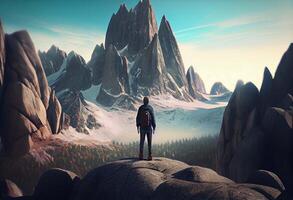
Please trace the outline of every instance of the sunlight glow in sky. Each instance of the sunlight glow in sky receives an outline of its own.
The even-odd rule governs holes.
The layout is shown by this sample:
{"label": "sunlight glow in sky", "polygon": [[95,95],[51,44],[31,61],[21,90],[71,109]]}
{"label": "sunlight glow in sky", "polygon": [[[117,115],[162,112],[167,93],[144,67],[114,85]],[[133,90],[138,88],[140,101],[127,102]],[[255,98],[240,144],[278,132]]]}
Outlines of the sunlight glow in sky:
{"label": "sunlight glow in sky", "polygon": [[[157,19],[158,26],[164,13],[170,23],[178,41],[186,69],[192,64],[204,81],[208,91],[214,82],[221,81],[232,91],[237,80],[252,81],[259,87],[261,83],[264,67],[268,66],[273,75],[283,53],[293,41],[293,0],[258,0],[254,1],[246,0],[235,1],[231,0],[186,0],[182,1],[174,0],[151,0]],[[53,44],[68,52],[73,50],[80,54],[88,61],[96,44],[103,43],[108,23],[112,14],[118,10],[120,4],[125,3],[129,9],[137,4],[137,0],[73,0],[69,1],[53,0],[48,1],[40,0],[0,0],[0,15],[5,31],[9,33],[21,29],[29,30],[37,49],[46,50]]]}

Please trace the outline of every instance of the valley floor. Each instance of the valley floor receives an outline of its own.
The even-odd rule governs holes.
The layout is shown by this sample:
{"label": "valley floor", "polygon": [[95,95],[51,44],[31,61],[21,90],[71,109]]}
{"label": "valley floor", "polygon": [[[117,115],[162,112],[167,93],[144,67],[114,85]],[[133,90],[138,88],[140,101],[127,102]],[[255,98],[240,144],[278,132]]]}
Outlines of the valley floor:
{"label": "valley floor", "polygon": [[[184,139],[196,138],[211,135],[217,135],[220,129],[223,113],[228,100],[231,94],[225,94],[217,96],[206,95],[208,101],[202,102],[200,101],[186,102],[175,99],[169,96],[159,96],[151,97],[151,104],[155,110],[157,125],[157,129],[152,141],[157,144]],[[139,139],[135,125],[136,111],[121,109],[111,109],[103,107],[87,101],[88,104],[87,109],[94,115],[101,127],[102,128],[89,130],[89,135],[78,133],[71,127],[62,134],[54,136],[60,139],[84,144],[89,143],[97,144],[114,141],[118,142],[127,143],[138,141]]]}

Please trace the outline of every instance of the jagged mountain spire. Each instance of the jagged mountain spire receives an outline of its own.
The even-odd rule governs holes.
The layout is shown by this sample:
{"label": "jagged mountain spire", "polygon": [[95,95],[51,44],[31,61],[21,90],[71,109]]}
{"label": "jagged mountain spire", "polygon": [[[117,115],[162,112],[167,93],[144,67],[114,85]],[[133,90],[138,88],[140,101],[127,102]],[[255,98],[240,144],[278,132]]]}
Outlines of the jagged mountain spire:
{"label": "jagged mountain spire", "polygon": [[167,70],[171,75],[172,76],[179,87],[182,87],[187,85],[185,74],[184,66],[183,62],[177,42],[172,30],[172,29],[164,14],[162,18],[160,25],[159,32],[159,37],[162,50]]}
{"label": "jagged mountain spire", "polygon": [[151,41],[154,35],[158,32],[157,25],[154,13],[149,0],[143,0],[138,3],[135,8],[128,11],[124,3],[121,5],[117,13],[113,15],[111,19],[107,30],[105,44],[107,49],[112,43],[116,48],[121,49],[127,45],[129,45],[129,51],[136,52],[146,47]]}

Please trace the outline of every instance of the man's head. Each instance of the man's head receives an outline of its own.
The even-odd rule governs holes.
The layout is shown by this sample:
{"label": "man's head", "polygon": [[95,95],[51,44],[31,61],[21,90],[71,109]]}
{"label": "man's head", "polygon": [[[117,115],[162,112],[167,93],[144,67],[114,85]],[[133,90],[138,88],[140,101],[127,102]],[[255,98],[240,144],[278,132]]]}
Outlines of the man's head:
{"label": "man's head", "polygon": [[144,105],[148,105],[149,103],[149,98],[145,96],[143,99],[143,101]]}

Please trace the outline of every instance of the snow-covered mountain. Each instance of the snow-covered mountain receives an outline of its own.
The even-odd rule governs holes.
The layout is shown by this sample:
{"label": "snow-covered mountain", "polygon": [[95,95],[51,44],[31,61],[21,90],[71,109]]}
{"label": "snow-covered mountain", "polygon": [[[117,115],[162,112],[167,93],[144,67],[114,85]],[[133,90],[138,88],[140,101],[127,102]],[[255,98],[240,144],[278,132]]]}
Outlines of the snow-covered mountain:
{"label": "snow-covered mountain", "polygon": [[[159,28],[158,28],[154,12],[149,0],[142,0],[132,9],[128,10],[125,5],[121,5],[117,13],[113,14],[109,23],[105,39],[105,45],[96,45],[91,57],[90,61],[86,64],[81,56],[75,54],[67,57],[59,68],[49,75],[48,79],[52,86],[58,92],[65,89],[78,90],[89,90],[94,93],[95,99],[101,105],[110,107],[119,105],[125,108],[135,108],[135,102],[143,96],[169,95],[184,101],[205,100],[202,95],[205,92],[203,80],[199,79],[201,87],[191,87],[187,79],[191,76],[185,74],[184,66],[180,51],[169,21],[163,15]],[[48,52],[63,52],[53,45]],[[40,53],[44,58],[42,61],[46,67],[48,56],[44,56]],[[99,85],[99,90],[94,91],[90,88],[95,88]],[[86,69],[90,70],[90,76],[88,71]]]}
{"label": "snow-covered mountain", "polygon": [[[90,126],[93,121],[102,126],[97,126],[98,134],[105,133],[111,139],[123,140],[123,138],[132,138],[127,136],[120,137],[120,132],[131,133],[133,128],[128,127],[129,123],[134,125],[134,116],[143,96],[150,96],[157,110],[159,123],[163,124],[164,133],[175,131],[173,140],[178,136],[177,132],[190,127],[197,126],[193,130],[189,129],[180,134],[180,138],[192,135],[203,126],[197,121],[212,112],[216,117],[208,120],[217,121],[217,129],[221,117],[223,108],[219,108],[206,94],[205,85],[199,74],[191,66],[186,73],[182,57],[174,34],[169,21],[163,16],[158,28],[155,15],[149,0],[142,0],[132,9],[128,10],[125,5],[121,5],[117,13],[113,14],[109,23],[105,39],[105,45],[97,44],[88,63],[79,55],[72,51],[64,59],[63,64],[48,76],[49,85],[54,89],[66,114],[71,118],[70,125],[80,132],[91,134],[97,128]],[[128,124],[121,131],[116,130],[109,134],[114,127],[107,127],[107,120],[119,125]],[[95,114],[97,110],[107,116],[103,127],[103,119]],[[53,45],[48,52],[58,52],[64,52]],[[188,108],[174,107],[174,103],[181,106],[186,104]],[[41,59],[44,66],[46,65],[46,59]],[[216,129],[207,132],[214,133]],[[163,104],[169,104],[166,108]],[[168,125],[175,123],[173,127]],[[117,118],[117,122],[112,120]]]}

